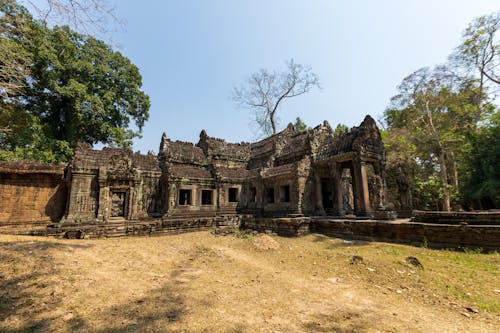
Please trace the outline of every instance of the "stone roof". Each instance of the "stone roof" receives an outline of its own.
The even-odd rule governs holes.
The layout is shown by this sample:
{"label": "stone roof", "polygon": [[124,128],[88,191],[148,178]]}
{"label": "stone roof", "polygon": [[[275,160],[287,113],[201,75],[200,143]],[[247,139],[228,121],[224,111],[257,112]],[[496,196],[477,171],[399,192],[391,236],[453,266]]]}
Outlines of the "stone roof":
{"label": "stone roof", "polygon": [[37,173],[46,174],[58,174],[63,175],[66,164],[49,164],[37,162],[6,162],[0,161],[0,173],[21,174]]}
{"label": "stone roof", "polygon": [[289,163],[291,164],[287,164],[270,168],[263,169],[262,174],[262,178],[267,178],[274,177],[282,175],[288,175],[295,172],[297,166],[293,163]]}
{"label": "stone roof", "polygon": [[167,139],[167,141],[163,142],[162,141],[163,149],[160,153],[162,157],[170,161],[185,163],[207,164],[206,157],[202,149],[194,144],[189,142],[177,141],[174,142]]}
{"label": "stone roof", "polygon": [[101,150],[93,150],[89,145],[79,144],[75,150],[71,164],[72,168],[94,169],[98,169],[101,167],[109,167],[115,164],[126,164],[127,167],[134,168],[145,171],[149,171],[160,172],[159,162],[156,156],[152,155],[143,155],[139,153],[134,153],[130,150],[121,148],[112,148],[106,147]]}
{"label": "stone roof", "polygon": [[234,168],[218,167],[216,170],[216,175],[221,178],[230,179],[244,179],[249,177],[250,175],[250,171],[245,169]]}
{"label": "stone roof", "polygon": [[197,146],[201,148],[206,156],[213,159],[220,159],[235,160],[244,161],[248,160],[250,150],[249,148],[250,144],[245,142],[239,143],[229,143],[222,139],[218,138],[210,137],[206,134],[205,130],[202,130],[200,134],[200,139]]}
{"label": "stone roof", "polygon": [[282,158],[286,157],[290,155],[305,155],[310,150],[309,141],[309,136],[308,132],[304,132],[293,136],[286,139],[284,147],[281,150],[278,155],[278,158]]}
{"label": "stone roof", "polygon": [[170,176],[177,178],[197,178],[208,179],[212,178],[211,172],[205,167],[197,165],[182,164],[178,164],[174,163],[169,165],[167,171]]}

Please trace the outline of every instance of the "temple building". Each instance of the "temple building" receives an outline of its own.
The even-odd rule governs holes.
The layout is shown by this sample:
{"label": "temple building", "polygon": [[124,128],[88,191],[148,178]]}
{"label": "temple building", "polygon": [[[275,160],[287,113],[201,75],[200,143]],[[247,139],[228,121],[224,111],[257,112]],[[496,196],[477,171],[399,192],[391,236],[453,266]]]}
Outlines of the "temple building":
{"label": "temple building", "polygon": [[368,115],[361,124],[344,133],[336,134],[326,121],[313,129],[297,133],[292,124],[282,131],[263,140],[253,143],[229,143],[221,139],[210,137],[203,129],[197,144],[171,140],[163,133],[158,155],[143,155],[119,148],[105,148],[101,150],[92,150],[88,145],[79,145],[67,170],[68,198],[63,222],[80,223],[99,223],[116,220],[132,220],[176,216],[212,216],[236,214],[248,214],[265,217],[298,216],[343,216],[348,215],[371,216],[385,210],[386,195],[384,146],[374,120]]}

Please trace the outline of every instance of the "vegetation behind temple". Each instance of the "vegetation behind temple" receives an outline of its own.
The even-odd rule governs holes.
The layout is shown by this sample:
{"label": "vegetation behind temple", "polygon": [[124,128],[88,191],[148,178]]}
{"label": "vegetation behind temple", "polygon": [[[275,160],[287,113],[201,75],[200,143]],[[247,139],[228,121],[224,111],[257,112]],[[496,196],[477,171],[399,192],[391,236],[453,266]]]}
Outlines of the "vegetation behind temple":
{"label": "vegetation behind temple", "polygon": [[[404,79],[398,88],[398,94],[392,98],[389,106],[384,113],[384,121],[386,128],[384,135],[387,153],[387,166],[389,186],[393,198],[401,197],[398,192],[409,187],[413,207],[418,209],[449,210],[460,206],[487,209],[500,208],[500,116],[498,107],[494,102],[500,87],[500,48],[498,32],[500,25],[500,12],[475,19],[464,32],[461,43],[450,56],[448,63],[432,68],[421,68]],[[405,206],[405,202],[395,201],[398,206]]]}
{"label": "vegetation behind temple", "polygon": [[[2,97],[0,104],[0,160],[39,160],[47,162],[68,162],[78,141],[95,144],[99,142],[112,146],[131,147],[133,137],[138,137],[144,123],[149,117],[149,97],[141,90],[142,78],[136,66],[128,59],[105,43],[90,36],[80,34],[64,26],[48,27],[40,21],[34,20],[27,10],[11,0],[0,0],[0,62],[2,69],[0,73],[0,93]],[[139,131],[129,129],[131,121],[135,124]]]}

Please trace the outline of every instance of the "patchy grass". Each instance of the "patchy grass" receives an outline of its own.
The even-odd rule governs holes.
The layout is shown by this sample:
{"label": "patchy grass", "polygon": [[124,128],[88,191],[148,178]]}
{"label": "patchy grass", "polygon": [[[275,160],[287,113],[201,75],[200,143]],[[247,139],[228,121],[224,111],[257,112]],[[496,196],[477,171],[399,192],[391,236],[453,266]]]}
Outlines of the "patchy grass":
{"label": "patchy grass", "polygon": [[[484,254],[479,251],[458,252],[390,244],[349,241],[313,234],[299,238],[287,238],[258,235],[248,237],[222,236],[204,231],[186,234],[146,238],[132,238],[89,240],[70,240],[0,235],[0,332],[8,332],[325,332],[496,332],[500,324],[500,255],[496,253]],[[417,257],[424,269],[407,264],[404,259],[409,256]],[[361,256],[362,260],[351,264],[352,256]]]}

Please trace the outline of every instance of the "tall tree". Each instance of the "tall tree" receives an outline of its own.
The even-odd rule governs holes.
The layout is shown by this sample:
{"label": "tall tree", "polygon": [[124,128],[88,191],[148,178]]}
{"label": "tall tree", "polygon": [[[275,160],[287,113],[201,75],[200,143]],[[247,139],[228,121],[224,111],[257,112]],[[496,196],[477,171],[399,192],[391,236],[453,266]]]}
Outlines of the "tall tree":
{"label": "tall tree", "polygon": [[482,16],[475,19],[469,25],[463,33],[461,43],[455,50],[450,57],[451,62],[459,69],[465,70],[466,74],[478,79],[479,85],[476,98],[476,122],[480,119],[482,115],[484,102],[488,97],[486,94],[486,89],[488,85],[496,86],[491,92],[495,92],[500,84],[500,38],[497,31],[500,27],[500,12],[496,12],[491,14]]}
{"label": "tall tree", "polygon": [[245,84],[239,86],[235,86],[232,92],[232,98],[238,105],[248,108],[254,112],[254,120],[263,134],[268,135],[277,133],[278,122],[278,118],[277,114],[282,103],[287,99],[295,97],[306,93],[315,87],[320,87],[319,77],[313,72],[310,67],[295,63],[293,59],[286,63],[287,67],[285,71],[279,72],[262,69],[259,72],[252,74]]}
{"label": "tall tree", "polygon": [[414,181],[414,187],[429,192],[429,186],[435,187],[433,191],[438,197],[431,200],[440,202],[440,209],[450,210],[453,195],[459,192],[459,182],[457,160],[461,159],[467,143],[467,137],[475,123],[475,98],[478,87],[473,80],[456,81],[454,76],[444,67],[437,67],[433,70],[426,68],[420,69],[404,79],[398,89],[400,93],[392,98],[391,105],[385,112],[385,120],[388,126],[388,136],[386,140],[391,143],[394,151],[389,153],[387,157],[395,159],[388,164],[394,163],[397,168],[402,170],[409,169],[403,165],[420,168],[419,179]]}
{"label": "tall tree", "polygon": [[6,99],[13,95],[21,93],[24,87],[25,79],[29,73],[30,55],[23,46],[23,44],[18,42],[21,38],[29,33],[28,13],[23,7],[17,6],[13,0],[0,0],[0,94],[1,98]]}
{"label": "tall tree", "polygon": [[473,134],[471,138],[471,149],[465,160],[467,169],[467,177],[463,187],[466,197],[474,201],[476,207],[483,209],[490,209],[500,207],[500,170],[498,166],[500,166],[500,112],[495,112],[488,123]]}
{"label": "tall tree", "polygon": [[[28,53],[30,58],[29,75],[24,81],[25,89],[23,94],[2,101],[5,110],[11,110],[10,115],[26,113],[24,129],[14,135],[0,136],[0,158],[9,159],[16,158],[43,159],[48,161],[67,160],[77,142],[83,141],[93,145],[98,142],[120,146],[130,146],[132,138],[140,135],[143,124],[148,118],[149,98],[141,89],[141,76],[137,68],[129,60],[106,44],[92,37],[77,33],[65,26],[51,29],[38,21],[34,21],[27,12],[23,12],[24,19],[29,22],[30,29],[28,34],[10,37],[10,41]],[[139,131],[129,129],[132,120]],[[0,117],[0,122],[7,122],[9,117]]]}

